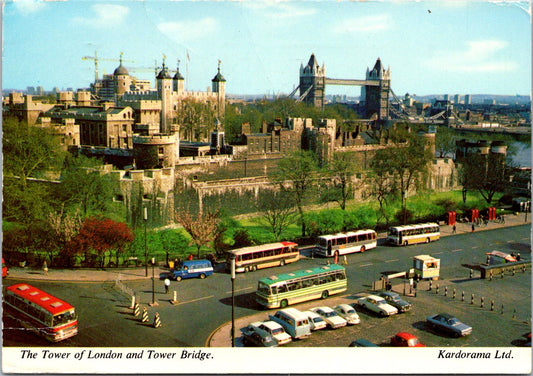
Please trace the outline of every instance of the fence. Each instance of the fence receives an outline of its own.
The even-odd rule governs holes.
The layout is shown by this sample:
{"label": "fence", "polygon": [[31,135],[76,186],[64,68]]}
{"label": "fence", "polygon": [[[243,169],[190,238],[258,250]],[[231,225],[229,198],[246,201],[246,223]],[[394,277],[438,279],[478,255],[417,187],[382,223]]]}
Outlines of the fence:
{"label": "fence", "polygon": [[115,281],[114,288],[115,288],[120,292],[124,294],[129,298],[135,296],[135,291],[124,284],[121,280],[121,274],[119,273]]}

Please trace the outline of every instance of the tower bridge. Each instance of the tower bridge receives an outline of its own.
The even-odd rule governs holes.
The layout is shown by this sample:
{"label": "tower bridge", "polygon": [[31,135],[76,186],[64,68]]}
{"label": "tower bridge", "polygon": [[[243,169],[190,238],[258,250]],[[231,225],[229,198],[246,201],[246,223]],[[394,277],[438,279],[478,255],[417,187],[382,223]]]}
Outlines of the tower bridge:
{"label": "tower bridge", "polygon": [[299,84],[289,96],[293,96],[299,88],[300,94],[297,101],[303,101],[314,106],[323,108],[325,103],[325,91],[326,85],[337,85],[362,86],[361,97],[365,104],[365,114],[367,118],[373,118],[381,120],[387,120],[391,118],[391,113],[399,117],[405,117],[402,113],[394,110],[390,104],[389,98],[392,91],[390,85],[390,68],[386,69],[383,68],[380,58],[378,58],[372,70],[367,68],[365,79],[349,79],[327,78],[324,63],[321,68],[318,64],[314,54],[312,54],[306,66],[300,65],[300,79]]}

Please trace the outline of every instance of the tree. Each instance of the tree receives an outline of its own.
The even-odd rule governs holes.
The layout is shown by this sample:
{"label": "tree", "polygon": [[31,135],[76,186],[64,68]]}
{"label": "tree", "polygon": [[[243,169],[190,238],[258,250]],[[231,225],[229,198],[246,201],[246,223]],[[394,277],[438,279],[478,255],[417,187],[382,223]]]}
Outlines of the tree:
{"label": "tree", "polygon": [[220,220],[220,215],[219,211],[208,211],[203,213],[193,214],[187,210],[181,210],[177,209],[174,214],[176,222],[182,225],[185,230],[192,238],[192,242],[197,248],[197,257],[200,258],[201,247],[211,245],[217,236]]}
{"label": "tree", "polygon": [[282,234],[293,221],[295,211],[294,198],[285,191],[278,192],[268,191],[262,194],[257,205],[257,209],[261,214],[262,219],[267,222],[274,237],[278,242],[281,238]]}
{"label": "tree", "polygon": [[68,243],[67,248],[71,255],[75,254],[79,252],[85,254],[85,261],[90,263],[90,251],[96,251],[96,258],[100,258],[100,266],[104,266],[105,253],[109,250],[110,254],[114,251],[116,260],[115,266],[118,266],[120,254],[124,253],[126,246],[134,240],[133,234],[130,228],[124,223],[112,221],[114,220],[99,217],[92,217],[85,220],[78,234]]}
{"label": "tree", "polygon": [[453,128],[446,127],[438,127],[437,130],[435,144],[435,148],[438,153],[440,158],[446,157],[454,154],[456,147],[456,141],[457,139],[455,131]]}
{"label": "tree", "polygon": [[351,177],[353,176],[355,168],[354,161],[349,153],[336,152],[327,165],[327,176],[331,179],[329,184],[324,187],[321,198],[323,202],[327,202],[334,201],[338,203],[340,208],[344,211],[346,208],[346,203],[349,198],[353,196],[353,190]]}
{"label": "tree", "polygon": [[215,113],[210,103],[204,103],[193,98],[188,98],[183,100],[179,108],[176,121],[181,127],[183,134],[183,139],[190,141],[202,141],[202,138],[207,138],[208,134],[207,134],[214,125]]}
{"label": "tree", "polygon": [[3,125],[3,170],[5,175],[17,177],[21,181],[20,188],[24,190],[27,186],[27,178],[32,177],[37,178],[51,169],[59,169],[60,165],[64,158],[65,154],[61,149],[57,140],[48,129],[29,125],[25,122],[20,122],[13,118],[4,118]]}
{"label": "tree", "polygon": [[160,243],[163,249],[166,254],[166,261],[168,265],[169,259],[169,255],[170,253],[183,255],[188,247],[188,241],[183,234],[179,231],[166,229],[158,233]]}
{"label": "tree", "polygon": [[471,189],[476,190],[480,193],[487,203],[490,205],[494,196],[497,192],[503,192],[509,184],[506,178],[506,170],[504,161],[500,159],[496,156],[492,159],[489,155],[477,154],[470,154],[464,159],[460,168],[460,181],[463,185],[464,197],[464,201],[466,197],[466,191]]}
{"label": "tree", "polygon": [[110,213],[113,194],[113,182],[110,175],[101,172],[102,162],[94,158],[89,158],[82,155],[74,157],[67,157],[61,179],[61,184],[55,191],[55,195],[61,204],[67,208],[74,211],[80,209],[84,217],[92,214],[97,215],[104,215]]}
{"label": "tree", "polygon": [[387,214],[386,207],[390,199],[394,196],[397,191],[397,187],[395,187],[394,182],[386,175],[381,174],[379,171],[371,171],[365,176],[365,184],[368,188],[368,192],[370,196],[375,197],[379,205],[379,213],[376,218],[377,224],[383,218],[387,227],[389,226],[389,217]]}
{"label": "tree", "polygon": [[427,173],[429,163],[433,157],[429,148],[427,148],[422,138],[412,134],[402,126],[394,130],[389,133],[389,144],[386,148],[378,150],[375,155],[370,164],[371,169],[375,175],[388,177],[393,185],[396,187],[402,203],[403,221],[405,224],[406,220],[407,193],[416,185],[421,183]]}
{"label": "tree", "polygon": [[306,236],[306,226],[304,212],[303,208],[305,200],[315,185],[318,166],[315,155],[309,151],[300,150],[292,153],[280,161],[275,178],[281,189],[291,195],[297,208],[301,222],[302,236]]}

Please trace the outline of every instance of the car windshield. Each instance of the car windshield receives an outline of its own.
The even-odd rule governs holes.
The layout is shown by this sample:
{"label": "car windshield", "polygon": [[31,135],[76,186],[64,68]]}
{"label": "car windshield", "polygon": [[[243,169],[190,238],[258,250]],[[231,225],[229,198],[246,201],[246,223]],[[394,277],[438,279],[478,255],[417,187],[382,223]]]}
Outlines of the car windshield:
{"label": "car windshield", "polygon": [[52,326],[55,326],[67,323],[71,321],[76,319],[76,314],[74,310],[65,312],[58,314],[53,316]]}
{"label": "car windshield", "polygon": [[452,318],[448,320],[448,324],[452,325],[456,325],[460,323],[458,319],[456,318]]}
{"label": "car windshield", "polygon": [[321,319],[323,318],[317,317],[313,319],[312,318],[313,322],[317,323],[318,322],[322,322],[325,320]]}
{"label": "car windshield", "polygon": [[400,301],[401,299],[399,296],[395,295],[388,297],[391,299],[389,300],[396,301]]}
{"label": "car windshield", "polygon": [[348,314],[355,314],[356,313],[354,309],[349,309],[345,312]]}
{"label": "car windshield", "polygon": [[276,328],[272,330],[271,329],[271,334],[274,335],[281,334],[283,332],[282,328]]}
{"label": "car windshield", "polygon": [[337,312],[329,311],[331,312],[323,312],[323,314],[324,316],[329,318],[330,317],[339,316],[335,313]]}
{"label": "car windshield", "polygon": [[408,340],[408,345],[411,346],[417,346],[415,345],[419,344],[419,340],[416,338],[412,338]]}
{"label": "car windshield", "polygon": [[378,300],[377,298],[375,301],[376,306],[377,305],[382,305],[386,304],[385,300],[381,299]]}

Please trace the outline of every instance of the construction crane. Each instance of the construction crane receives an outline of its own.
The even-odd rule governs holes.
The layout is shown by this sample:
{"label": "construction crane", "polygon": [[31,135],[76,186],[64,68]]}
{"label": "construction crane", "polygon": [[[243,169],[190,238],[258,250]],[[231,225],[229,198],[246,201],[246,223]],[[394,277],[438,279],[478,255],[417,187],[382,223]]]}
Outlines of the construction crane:
{"label": "construction crane", "polygon": [[120,59],[103,58],[99,58],[97,55],[97,51],[95,51],[94,57],[92,56],[86,56],[82,57],[82,60],[93,60],[95,65],[95,82],[98,81],[98,61],[120,61],[120,63],[125,62],[129,62],[133,63],[136,61],[130,60],[124,60],[123,57],[123,52],[120,52]]}

